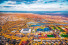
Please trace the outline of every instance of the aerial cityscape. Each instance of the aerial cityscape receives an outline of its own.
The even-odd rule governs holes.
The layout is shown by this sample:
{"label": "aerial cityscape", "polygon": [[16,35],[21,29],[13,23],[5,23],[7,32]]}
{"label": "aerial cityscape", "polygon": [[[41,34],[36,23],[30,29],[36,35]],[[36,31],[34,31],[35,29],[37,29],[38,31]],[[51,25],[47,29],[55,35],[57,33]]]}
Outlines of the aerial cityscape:
{"label": "aerial cityscape", "polygon": [[0,3],[0,45],[68,45],[68,0],[1,0]]}

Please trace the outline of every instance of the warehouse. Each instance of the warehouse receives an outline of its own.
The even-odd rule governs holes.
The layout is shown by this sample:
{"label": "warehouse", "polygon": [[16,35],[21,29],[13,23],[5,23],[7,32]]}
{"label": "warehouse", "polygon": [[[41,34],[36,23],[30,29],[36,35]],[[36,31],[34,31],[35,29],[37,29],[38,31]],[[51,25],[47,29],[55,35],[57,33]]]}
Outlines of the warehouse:
{"label": "warehouse", "polygon": [[31,29],[27,28],[25,29],[23,29],[19,32],[24,33],[31,33]]}

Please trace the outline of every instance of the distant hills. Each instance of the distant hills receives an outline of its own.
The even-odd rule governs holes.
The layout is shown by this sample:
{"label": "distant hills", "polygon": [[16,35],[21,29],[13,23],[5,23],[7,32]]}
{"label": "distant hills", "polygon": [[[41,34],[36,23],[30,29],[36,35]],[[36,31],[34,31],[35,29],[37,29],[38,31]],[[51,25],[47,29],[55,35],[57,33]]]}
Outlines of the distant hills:
{"label": "distant hills", "polygon": [[68,11],[0,11],[0,13],[30,13],[43,15],[48,15],[59,16],[68,17]]}

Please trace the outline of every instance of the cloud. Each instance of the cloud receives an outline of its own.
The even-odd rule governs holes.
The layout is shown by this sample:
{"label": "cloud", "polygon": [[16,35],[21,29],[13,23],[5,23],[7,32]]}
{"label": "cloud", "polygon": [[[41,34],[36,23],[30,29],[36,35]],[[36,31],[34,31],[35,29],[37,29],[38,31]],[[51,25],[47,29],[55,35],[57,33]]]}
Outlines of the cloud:
{"label": "cloud", "polygon": [[[1,7],[0,11],[57,11],[68,10],[68,7],[67,2],[61,2],[63,3],[59,2],[47,3],[43,3],[46,2],[50,1],[50,0],[45,0],[47,1],[44,0],[40,1],[42,0],[32,1],[34,3],[30,3],[29,1],[23,0],[25,1],[23,2],[19,2],[15,1],[5,1],[4,3],[0,4],[0,9]],[[24,2],[28,2],[26,5],[26,3],[25,3]],[[51,1],[55,1],[56,0],[52,0]],[[61,6],[61,4],[62,4],[62,5]]]}

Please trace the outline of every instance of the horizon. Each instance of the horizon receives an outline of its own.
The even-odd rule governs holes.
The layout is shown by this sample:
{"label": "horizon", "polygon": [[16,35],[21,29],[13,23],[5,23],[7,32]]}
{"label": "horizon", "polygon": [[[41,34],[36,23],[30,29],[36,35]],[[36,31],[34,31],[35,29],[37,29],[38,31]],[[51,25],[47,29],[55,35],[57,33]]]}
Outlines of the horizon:
{"label": "horizon", "polygon": [[68,17],[68,12],[67,14],[68,11],[0,11],[0,13],[29,13],[42,15],[48,15],[57,16]]}

